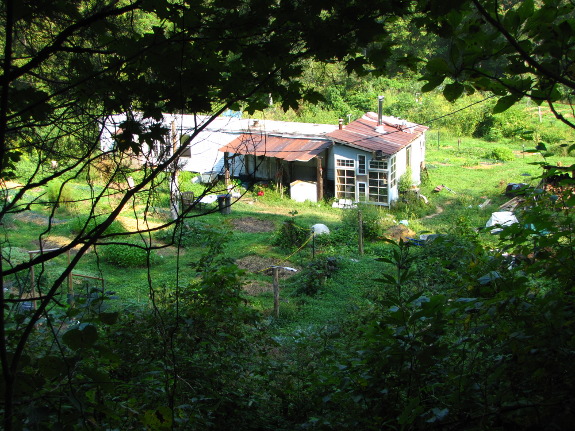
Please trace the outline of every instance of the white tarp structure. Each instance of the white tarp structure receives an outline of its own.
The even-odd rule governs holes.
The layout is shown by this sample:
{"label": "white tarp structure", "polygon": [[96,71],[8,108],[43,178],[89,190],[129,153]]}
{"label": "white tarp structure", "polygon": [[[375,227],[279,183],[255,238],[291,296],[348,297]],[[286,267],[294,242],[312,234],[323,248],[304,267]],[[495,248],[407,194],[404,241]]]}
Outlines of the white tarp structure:
{"label": "white tarp structure", "polygon": [[[198,133],[196,131],[209,117],[189,115],[177,115],[163,114],[162,126],[169,132],[172,128],[173,122],[179,141],[183,135],[194,136],[188,144],[188,150],[183,153],[180,160],[181,170],[202,173],[211,173],[215,175],[223,173],[224,165],[224,154],[218,149],[236,139],[246,126],[245,120],[229,117],[219,117],[213,120],[205,129]],[[115,142],[114,137],[121,129],[121,123],[127,119],[126,114],[118,114],[106,118],[101,125],[101,150],[106,151],[113,149]],[[157,163],[164,157],[171,155],[173,150],[170,137],[166,135],[166,143],[162,145],[158,142],[151,146],[144,143],[142,147],[142,152],[148,162]],[[136,119],[140,119],[140,115],[136,114]],[[150,124],[153,122],[149,121],[143,123]]]}
{"label": "white tarp structure", "polygon": [[[510,211],[503,211],[499,212],[493,212],[485,227],[500,226],[508,226],[518,222],[516,216]],[[498,233],[503,229],[493,229],[491,233]]]}
{"label": "white tarp structure", "polygon": [[[212,119],[208,116],[182,115],[163,114],[162,124],[169,133],[174,123],[178,142],[185,135],[192,137],[188,145],[188,150],[183,153],[180,159],[181,170],[209,174],[223,174],[224,166],[224,153],[220,149],[244,134],[250,132],[265,142],[267,136],[275,135],[302,136],[316,136],[323,137],[327,132],[335,130],[338,125],[287,122],[266,120],[258,120],[243,118],[239,115],[221,116],[214,119],[201,131],[196,131],[206,122]],[[121,125],[128,117],[124,114],[116,114],[101,120],[101,129],[100,146],[103,151],[111,151],[115,145],[115,135],[121,131]],[[156,163],[173,152],[170,136],[166,136],[166,144],[155,143],[151,146],[145,143],[142,144],[142,152],[147,162]],[[232,159],[230,163],[232,177],[246,173],[243,160],[236,164]],[[144,121],[144,126],[149,126],[154,121]],[[135,114],[135,120],[141,120],[141,114]]]}

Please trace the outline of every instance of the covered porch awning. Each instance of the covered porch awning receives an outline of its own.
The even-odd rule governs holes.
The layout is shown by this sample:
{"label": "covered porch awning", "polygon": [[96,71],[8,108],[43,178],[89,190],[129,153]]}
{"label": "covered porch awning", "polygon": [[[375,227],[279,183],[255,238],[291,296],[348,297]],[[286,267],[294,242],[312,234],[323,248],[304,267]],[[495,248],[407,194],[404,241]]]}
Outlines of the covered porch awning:
{"label": "covered porch awning", "polygon": [[312,139],[300,137],[282,136],[268,136],[256,134],[243,134],[225,146],[218,150],[222,152],[245,155],[272,157],[288,161],[295,161],[308,162],[330,147],[332,143],[331,140]]}

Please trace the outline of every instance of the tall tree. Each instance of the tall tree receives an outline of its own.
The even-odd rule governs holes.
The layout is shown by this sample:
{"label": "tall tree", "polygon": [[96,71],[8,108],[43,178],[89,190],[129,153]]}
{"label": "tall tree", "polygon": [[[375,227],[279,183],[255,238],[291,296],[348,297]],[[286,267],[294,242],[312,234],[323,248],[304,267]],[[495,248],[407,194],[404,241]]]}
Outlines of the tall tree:
{"label": "tall tree", "polygon": [[432,0],[423,0],[418,3],[418,9],[422,14],[418,19],[419,25],[447,41],[449,47],[446,55],[433,57],[427,62],[424,78],[426,82],[423,89],[428,91],[441,86],[444,96],[449,100],[454,100],[463,94],[478,90],[491,92],[499,97],[494,112],[502,112],[524,97],[528,97],[538,104],[547,104],[556,117],[571,127],[575,127],[573,120],[557,107],[559,103],[566,103],[572,107],[572,94],[575,89],[574,59],[575,49],[575,15],[573,2],[564,0],[528,0],[522,1],[468,0],[460,2],[443,2]]}
{"label": "tall tree", "polygon": [[[93,246],[121,239],[120,235],[107,230],[125,207],[138,199],[151,205],[154,188],[165,178],[164,172],[174,169],[185,146],[179,148],[154,167],[143,166],[133,187],[111,190],[112,183],[129,175],[133,157],[142,156],[143,143],[165,142],[168,131],[162,125],[162,112],[197,114],[197,124],[186,145],[194,145],[194,139],[213,119],[229,108],[251,112],[267,105],[270,95],[286,107],[296,107],[301,100],[317,100],[318,95],[307,91],[293,79],[302,73],[301,60],[345,61],[349,70],[360,70],[367,63],[360,50],[372,40],[385,40],[386,34],[382,17],[406,12],[409,1],[402,0],[378,0],[369,3],[352,0],[275,1],[269,0],[94,0],[29,1],[3,0],[0,5],[2,55],[0,59],[0,177],[5,181],[18,177],[19,184],[2,183],[0,221],[47,203],[47,195],[31,198],[33,190],[60,181],[59,195],[63,194],[66,182],[74,178],[85,178],[90,190],[90,210],[85,223],[68,242],[54,249],[42,250],[43,239],[52,231],[53,212],[38,240],[42,252],[33,255],[29,261],[15,263],[2,251],[0,287],[0,352],[4,429],[10,430],[23,419],[26,402],[32,395],[25,383],[31,376],[21,369],[28,358],[28,342],[39,320],[47,313],[63,283],[85,253]],[[76,253],[57,279],[33,298],[39,304],[28,318],[14,325],[14,310],[21,300],[5,293],[5,279],[24,274],[76,248]],[[118,112],[127,114],[113,150],[101,151],[99,142],[101,121]],[[14,243],[14,232],[2,225],[2,250]],[[23,158],[34,160],[35,166],[27,172],[16,172],[18,161]],[[104,166],[107,171],[107,181],[102,188],[94,186],[94,177]],[[138,230],[144,236],[159,227],[150,227],[144,219]],[[103,202],[112,192],[121,197],[111,207]],[[178,222],[188,215],[185,211],[163,226]]]}

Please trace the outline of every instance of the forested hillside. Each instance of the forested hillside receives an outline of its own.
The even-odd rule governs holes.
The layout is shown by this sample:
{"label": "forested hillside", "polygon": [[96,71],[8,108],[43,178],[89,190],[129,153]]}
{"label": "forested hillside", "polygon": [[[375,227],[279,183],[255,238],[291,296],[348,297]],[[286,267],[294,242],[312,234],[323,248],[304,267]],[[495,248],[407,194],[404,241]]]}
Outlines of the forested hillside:
{"label": "forested hillside", "polygon": [[[168,430],[569,429],[574,417],[575,272],[573,171],[575,6],[567,0],[362,1],[170,0],[1,1],[0,70],[0,365],[0,408],[4,430]],[[400,202],[388,209],[365,205],[345,210],[331,207],[331,202],[293,203],[271,184],[230,183],[242,196],[227,215],[215,204],[183,206],[181,192],[192,191],[198,195],[229,193],[227,178],[201,185],[180,171],[182,155],[212,120],[230,110],[255,118],[336,124],[341,117],[345,124],[376,108],[379,95],[384,95],[384,113],[428,126],[428,165],[417,193],[404,177]],[[162,122],[162,113],[194,115],[197,120],[193,133],[181,141]],[[100,148],[101,123],[119,112],[126,115],[111,149]],[[485,218],[503,208],[512,209],[519,222],[486,229]],[[172,148],[158,161],[143,151],[143,144]],[[309,227],[315,222],[330,225],[330,235],[314,236]],[[508,183],[520,184],[510,193]]]}

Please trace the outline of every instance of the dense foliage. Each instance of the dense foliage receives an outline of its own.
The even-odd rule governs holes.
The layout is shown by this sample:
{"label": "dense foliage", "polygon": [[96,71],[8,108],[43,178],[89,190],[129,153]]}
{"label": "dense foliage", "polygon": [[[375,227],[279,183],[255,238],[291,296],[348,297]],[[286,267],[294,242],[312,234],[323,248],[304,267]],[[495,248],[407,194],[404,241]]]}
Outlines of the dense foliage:
{"label": "dense foliage", "polygon": [[[385,94],[384,112],[426,124],[454,137],[476,135],[502,144],[478,156],[499,162],[515,158],[504,140],[521,139],[541,153],[568,153],[574,125],[560,103],[569,103],[573,88],[573,4],[562,0],[496,2],[491,0],[439,1],[283,1],[251,0],[199,2],[165,0],[25,2],[4,1],[0,7],[2,57],[0,83],[1,271],[0,288],[0,398],[4,429],[143,429],[238,430],[445,429],[566,429],[573,420],[575,313],[573,301],[574,263],[572,179],[555,182],[553,189],[532,188],[518,213],[521,222],[504,229],[496,240],[476,231],[464,216],[454,217],[452,228],[419,247],[400,241],[371,248],[380,257],[366,268],[355,251],[359,222],[367,242],[381,240],[387,228],[403,218],[424,217],[432,208],[407,195],[386,215],[373,206],[350,209],[330,237],[314,238],[293,214],[263,246],[281,256],[313,243],[323,255],[307,261],[287,285],[284,309],[319,301],[332,290],[354,289],[362,297],[337,315],[294,330],[252,304],[244,292],[244,274],[226,254],[227,229],[194,220],[207,213],[174,205],[174,189],[206,193],[185,174],[178,179],[178,160],[185,146],[178,147],[160,122],[162,112],[197,114],[196,134],[225,109],[263,112],[275,118],[331,122],[338,118],[349,120],[375,108],[377,94]],[[95,285],[103,263],[126,268],[124,283],[143,283],[149,291],[146,306]],[[120,111],[126,114],[113,151],[99,148],[99,121]],[[96,264],[81,289],[64,288],[80,260],[94,250]],[[28,243],[40,248],[32,253],[15,245],[22,233],[13,217],[24,214],[41,225]],[[153,164],[142,144],[174,144],[170,158]],[[160,261],[155,251],[174,254],[175,267],[153,278],[151,268]],[[564,127],[551,127],[533,108],[543,103]],[[126,229],[117,219],[129,211],[136,225]],[[56,215],[73,217],[63,228]],[[281,201],[279,192],[265,191],[271,197]],[[458,205],[472,206],[458,194]]]}

